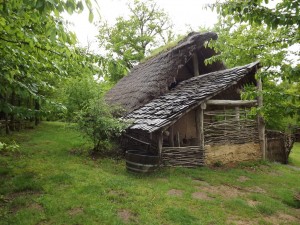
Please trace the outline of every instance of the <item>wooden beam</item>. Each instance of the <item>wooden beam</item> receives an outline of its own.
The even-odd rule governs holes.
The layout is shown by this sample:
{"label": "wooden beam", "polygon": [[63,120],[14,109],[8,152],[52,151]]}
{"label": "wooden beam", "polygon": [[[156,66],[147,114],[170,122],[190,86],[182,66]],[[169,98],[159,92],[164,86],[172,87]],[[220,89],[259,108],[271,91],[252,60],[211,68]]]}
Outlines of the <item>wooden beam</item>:
{"label": "wooden beam", "polygon": [[207,105],[211,105],[228,106],[254,106],[258,104],[258,101],[256,100],[208,100],[207,103]]}
{"label": "wooden beam", "polygon": [[199,71],[199,67],[197,53],[194,53],[192,59],[193,57],[193,64],[194,76],[198,76],[200,74]]}

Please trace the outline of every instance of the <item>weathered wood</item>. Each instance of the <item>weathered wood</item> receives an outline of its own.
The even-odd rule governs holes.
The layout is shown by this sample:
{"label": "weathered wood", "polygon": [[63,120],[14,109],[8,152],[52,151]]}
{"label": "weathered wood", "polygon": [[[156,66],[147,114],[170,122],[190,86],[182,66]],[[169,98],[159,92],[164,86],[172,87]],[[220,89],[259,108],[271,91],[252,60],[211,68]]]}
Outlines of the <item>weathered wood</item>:
{"label": "weathered wood", "polygon": [[204,108],[206,108],[206,105],[204,104],[202,104],[200,108],[199,116],[200,122],[200,145],[201,149],[204,149],[205,140],[204,139]]}
{"label": "weathered wood", "polygon": [[[236,106],[235,109],[235,116],[237,123],[237,129],[240,130],[240,110],[239,106]],[[240,133],[237,135],[240,136]]]}
{"label": "weathered wood", "polygon": [[[204,113],[204,108],[206,108],[206,104],[204,103],[200,105],[201,106],[197,108],[196,113],[196,135],[200,149],[204,149],[204,130],[204,116],[203,111]],[[204,155],[204,152],[203,153]]]}
{"label": "weathered wood", "polygon": [[179,147],[180,147],[180,136],[179,132],[177,132],[176,137],[176,146]]}
{"label": "weathered wood", "polygon": [[238,126],[236,118],[237,116],[235,110],[227,111],[226,114],[223,110],[207,111],[206,110],[205,115],[210,115],[210,119],[204,120],[204,124],[205,143],[210,145],[219,144],[228,144],[253,143],[259,143],[259,138],[257,126],[257,121],[250,116],[249,110],[241,109],[239,111],[239,117]]}
{"label": "weathered wood", "polygon": [[[265,132],[265,125],[264,120],[260,113],[259,113],[257,117],[258,125],[258,130],[260,143],[263,157],[264,161],[266,158],[266,149]],[[262,107],[263,105],[262,87],[262,82],[260,77],[257,81],[257,85],[258,97],[257,96],[258,107]]]}
{"label": "weathered wood", "polygon": [[200,74],[199,71],[199,66],[197,54],[195,53],[192,58],[193,58],[193,66],[194,76],[198,76]]}
{"label": "weathered wood", "polygon": [[275,161],[286,164],[288,163],[288,158],[294,143],[294,139],[292,134],[284,133],[279,131],[267,130],[266,131],[266,158],[271,161]]}
{"label": "weathered wood", "polygon": [[143,144],[150,146],[151,144],[147,142],[140,140],[127,134],[124,134],[124,136],[128,138]]}
{"label": "weathered wood", "polygon": [[202,108],[201,110],[200,106],[196,111],[195,115],[196,127],[196,133],[197,143],[199,147],[201,144],[201,127],[200,122],[201,124],[200,120],[201,120],[200,116]]}
{"label": "weathered wood", "polygon": [[207,103],[207,105],[211,105],[228,106],[248,106],[248,107],[257,105],[258,103],[258,101],[256,100],[208,100]]}
{"label": "weathered wood", "polygon": [[189,146],[187,147],[165,147],[163,148],[162,157],[163,163],[167,166],[172,166],[193,167],[200,166],[204,165],[205,161],[203,150],[198,146]]}
{"label": "weathered wood", "polygon": [[137,109],[126,115],[125,119],[134,120],[130,128],[131,129],[144,130],[150,133],[162,129],[167,130],[169,126],[177,121],[191,110],[212,97],[233,86],[234,82],[239,82],[243,83],[243,77],[246,80],[251,80],[254,75],[258,62],[247,65],[227,70],[210,73],[204,76],[200,76],[194,77],[183,82],[171,92],[166,93],[146,104],[142,107]]}
{"label": "weathered wood", "polygon": [[161,157],[163,144],[163,132],[161,131],[159,131],[158,140],[158,152],[160,157]]}
{"label": "weathered wood", "polygon": [[174,147],[174,130],[172,125],[169,129],[169,145],[172,147]]}

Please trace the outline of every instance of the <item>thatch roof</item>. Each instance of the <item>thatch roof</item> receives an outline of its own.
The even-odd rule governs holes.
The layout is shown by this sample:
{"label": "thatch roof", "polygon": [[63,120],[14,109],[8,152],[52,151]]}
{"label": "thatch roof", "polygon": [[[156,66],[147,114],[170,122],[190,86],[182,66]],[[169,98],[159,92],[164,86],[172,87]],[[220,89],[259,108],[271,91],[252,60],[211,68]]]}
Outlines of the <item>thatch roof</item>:
{"label": "thatch roof", "polygon": [[108,103],[122,106],[128,113],[139,108],[154,99],[169,91],[169,88],[174,81],[175,80],[179,82],[191,78],[193,75],[193,67],[191,58],[195,52],[198,57],[200,70],[200,74],[204,74],[210,72],[225,69],[224,65],[221,63],[215,63],[211,65],[205,66],[204,60],[216,54],[212,49],[204,47],[205,43],[212,39],[217,39],[217,34],[210,32],[201,34],[195,32],[190,34],[176,46],[152,58],[145,62],[140,64],[133,68],[129,74],[123,78],[106,94],[105,98]]}
{"label": "thatch roof", "polygon": [[260,63],[256,62],[243,66],[234,68],[210,73],[194,77],[182,82],[173,90],[166,94],[161,96],[140,108],[128,114],[125,118],[133,121],[133,123],[129,129],[134,129],[143,130],[149,132],[153,132],[168,125],[182,116],[187,110],[197,106],[200,103],[209,99],[217,95],[223,91],[239,83],[246,83],[255,81],[255,74]]}

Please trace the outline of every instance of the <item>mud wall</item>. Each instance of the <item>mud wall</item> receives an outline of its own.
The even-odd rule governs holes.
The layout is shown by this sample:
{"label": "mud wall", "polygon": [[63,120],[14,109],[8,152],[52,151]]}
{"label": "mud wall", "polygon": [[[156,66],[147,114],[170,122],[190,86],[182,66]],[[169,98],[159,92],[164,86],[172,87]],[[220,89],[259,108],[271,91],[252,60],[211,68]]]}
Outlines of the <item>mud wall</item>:
{"label": "mud wall", "polygon": [[260,146],[258,143],[246,143],[244,144],[238,144],[210,145],[205,145],[205,164],[208,165],[212,165],[215,163],[220,162],[223,164],[233,163],[246,161],[257,160],[261,159],[262,157]]}

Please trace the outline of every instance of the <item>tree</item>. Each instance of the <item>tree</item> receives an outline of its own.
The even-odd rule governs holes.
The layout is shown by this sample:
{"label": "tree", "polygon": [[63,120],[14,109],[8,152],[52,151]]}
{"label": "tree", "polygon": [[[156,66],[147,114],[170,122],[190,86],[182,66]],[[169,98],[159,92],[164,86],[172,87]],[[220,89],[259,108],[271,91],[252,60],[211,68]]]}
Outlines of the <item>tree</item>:
{"label": "tree", "polygon": [[[76,42],[76,35],[66,30],[64,23],[59,14],[65,11],[70,13],[83,11],[83,1],[75,0],[62,1],[56,0],[40,0],[32,1],[20,0],[18,1],[0,1],[0,75],[0,117],[5,119],[8,126],[8,119],[13,123],[17,119],[35,119],[37,124],[40,116],[46,113],[41,106],[43,104],[53,103],[49,96],[63,77],[74,76],[87,67],[92,68],[86,64],[91,60],[82,55],[79,50],[74,47]],[[91,4],[89,0],[84,0],[90,12],[90,20],[92,17]]]}
{"label": "tree", "polygon": [[101,84],[97,83],[95,79],[90,74],[86,73],[84,75],[67,78],[63,81],[57,89],[56,93],[56,97],[57,101],[62,103],[66,108],[66,110],[62,112],[60,116],[68,121],[74,121],[77,113],[81,111],[91,100],[96,99],[102,99],[102,88]]}
{"label": "tree", "polygon": [[[297,66],[292,62],[289,56],[289,43],[285,40],[293,36],[293,32],[280,25],[276,30],[268,28],[266,24],[259,25],[255,23],[251,24],[249,22],[237,23],[232,14],[225,17],[219,17],[219,23],[214,27],[219,36],[218,40],[214,42],[210,42],[211,47],[214,47],[220,54],[209,59],[208,63],[217,60],[221,60],[225,63],[227,67],[232,67],[242,65],[259,60],[263,67],[258,75],[263,79],[264,88],[263,92],[264,100],[264,107],[260,109],[267,123],[268,128],[284,130],[288,128],[288,124],[292,125],[298,122],[299,125],[299,119],[297,116],[300,111],[300,99],[299,94],[295,90],[299,89],[299,62]],[[255,90],[247,88],[244,97],[251,98],[255,98]],[[291,120],[292,117],[295,121]]]}
{"label": "tree", "polygon": [[267,26],[275,29],[279,26],[283,26],[288,28],[292,28],[296,31],[298,28],[297,35],[296,33],[299,42],[300,11],[300,6],[298,0],[284,0],[278,1],[274,8],[267,5],[271,2],[268,0],[228,0],[224,2],[218,2],[215,4],[211,4],[212,8],[216,7],[218,12],[221,16],[225,17],[229,15],[233,16],[236,21],[241,22],[247,22],[259,24],[266,24]]}
{"label": "tree", "polygon": [[128,3],[130,14],[129,18],[118,17],[115,25],[110,26],[105,22],[100,25],[98,38],[100,42],[100,47],[107,49],[107,57],[112,59],[112,62],[108,62],[110,77],[111,81],[115,82],[126,74],[129,69],[130,69],[144,58],[149,52],[152,49],[163,43],[167,43],[173,38],[172,25],[168,16],[163,10],[159,8],[153,0],[135,0],[132,4]]}

